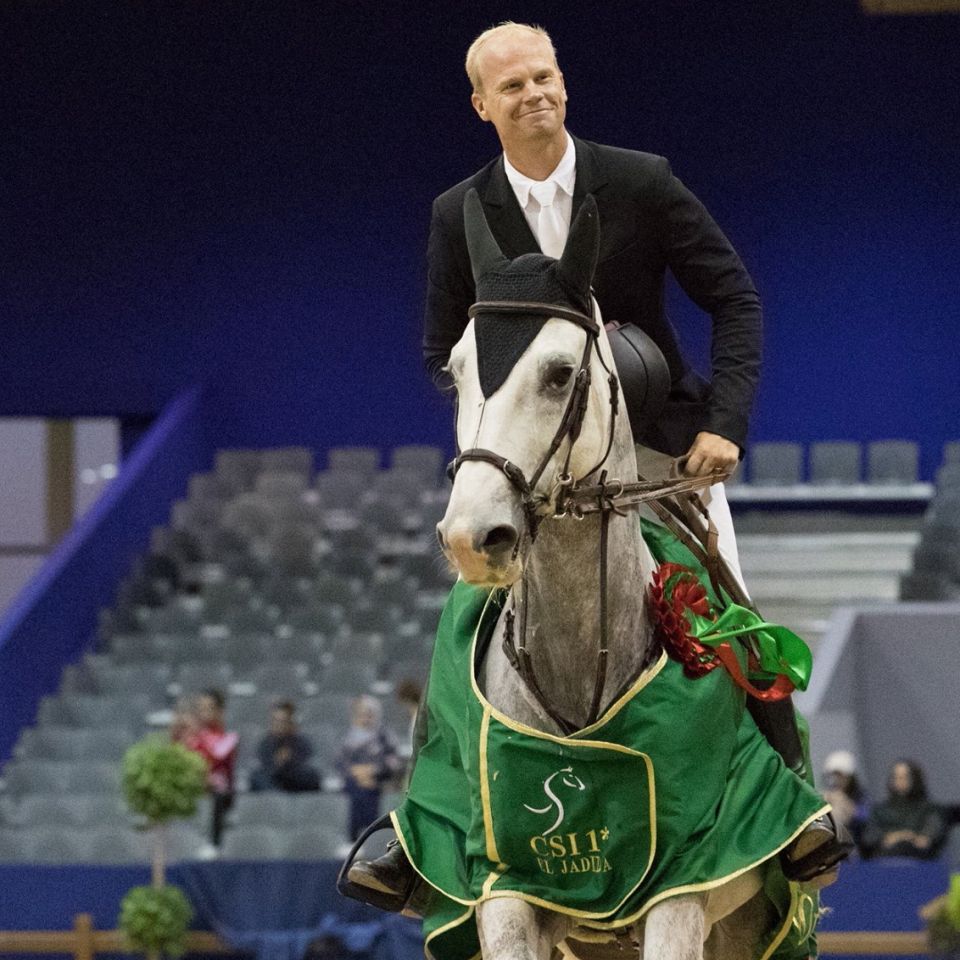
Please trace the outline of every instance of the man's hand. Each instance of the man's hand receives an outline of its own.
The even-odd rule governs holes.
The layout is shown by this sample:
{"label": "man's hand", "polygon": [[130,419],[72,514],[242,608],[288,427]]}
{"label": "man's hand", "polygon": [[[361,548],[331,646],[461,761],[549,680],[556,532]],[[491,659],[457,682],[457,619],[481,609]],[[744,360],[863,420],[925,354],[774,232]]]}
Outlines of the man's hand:
{"label": "man's hand", "polygon": [[685,458],[684,475],[689,476],[707,476],[717,471],[732,471],[739,462],[739,447],[731,441],[721,436],[706,431],[702,431],[697,434],[693,443]]}

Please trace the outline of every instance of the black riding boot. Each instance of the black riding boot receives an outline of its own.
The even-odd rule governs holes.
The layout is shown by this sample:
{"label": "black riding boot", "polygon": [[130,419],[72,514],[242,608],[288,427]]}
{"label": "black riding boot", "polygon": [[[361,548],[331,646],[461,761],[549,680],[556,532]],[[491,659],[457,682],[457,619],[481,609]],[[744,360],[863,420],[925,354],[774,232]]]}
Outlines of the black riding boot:
{"label": "black riding boot", "polygon": [[[814,821],[780,854],[781,866],[787,879],[804,882],[813,882],[823,886],[833,882],[838,864],[849,855],[854,845],[849,833],[829,813]],[[808,773],[792,700],[788,697],[776,702],[767,702],[747,697],[748,708],[760,731],[785,762],[786,766],[801,778],[808,779]]]}
{"label": "black riding boot", "polygon": [[[409,861],[399,841],[394,840],[389,844],[387,852],[374,860],[355,860],[346,875],[354,889],[351,894],[361,900],[361,890],[371,891],[371,897],[365,901],[384,909],[389,909],[389,898],[393,898],[392,908],[399,912],[407,906],[418,884],[418,876]],[[427,738],[427,683],[423,693],[413,729],[410,758],[408,768],[408,782],[412,777],[418,755]]]}

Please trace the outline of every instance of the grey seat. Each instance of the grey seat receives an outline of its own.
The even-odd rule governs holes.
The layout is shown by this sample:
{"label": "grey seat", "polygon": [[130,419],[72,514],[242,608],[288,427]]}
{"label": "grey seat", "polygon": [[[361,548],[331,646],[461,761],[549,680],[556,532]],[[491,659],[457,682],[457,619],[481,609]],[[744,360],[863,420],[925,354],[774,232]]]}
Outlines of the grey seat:
{"label": "grey seat", "polygon": [[32,835],[21,830],[5,829],[0,829],[0,863],[7,863],[11,864],[31,862],[33,858]]}
{"label": "grey seat", "polygon": [[321,673],[317,680],[320,691],[325,691],[360,694],[366,692],[377,678],[377,669],[372,663],[342,661],[333,663]]}
{"label": "grey seat", "polygon": [[261,466],[260,451],[243,449],[233,450],[218,450],[215,457],[215,474],[229,482],[238,486],[242,489],[250,489]]}
{"label": "grey seat", "polygon": [[152,643],[152,637],[142,633],[135,633],[131,634],[115,634],[110,641],[110,652],[117,663],[135,663],[149,661],[155,658],[155,653]]}
{"label": "grey seat", "polygon": [[313,697],[306,698],[298,703],[298,712],[301,724],[305,727],[317,724],[338,726],[345,730],[349,723],[351,706],[355,698],[351,694],[327,691]]}
{"label": "grey seat", "polygon": [[119,794],[120,790],[121,771],[119,763],[92,762],[68,765],[67,789],[77,793],[100,794]]}
{"label": "grey seat", "polygon": [[11,762],[4,769],[3,773],[7,792],[12,796],[18,797],[28,794],[60,794],[69,790],[70,764],[63,761],[32,759],[24,759]]}
{"label": "grey seat", "polygon": [[85,829],[57,826],[36,826],[31,831],[32,862],[43,864],[67,864],[88,862],[91,860],[90,835]]}
{"label": "grey seat", "polygon": [[394,449],[391,460],[391,470],[409,471],[420,475],[425,482],[432,486],[436,486],[440,480],[445,458],[443,451],[437,447],[422,445],[404,445]]}
{"label": "grey seat", "polygon": [[936,485],[939,493],[960,491],[960,460],[957,461],[945,463],[937,470],[936,477]]}
{"label": "grey seat", "polygon": [[852,485],[860,483],[862,478],[861,463],[861,445],[855,442],[827,441],[812,444],[809,453],[809,471],[810,483],[818,485]]}
{"label": "grey seat", "polygon": [[265,471],[259,474],[255,482],[255,492],[267,499],[299,499],[306,490],[308,485],[308,474],[295,471]]}
{"label": "grey seat", "polygon": [[349,799],[345,793],[298,793],[288,795],[289,805],[288,814],[290,823],[306,826],[321,825],[341,840],[346,834],[349,814]]}
{"label": "grey seat", "polygon": [[358,447],[340,447],[332,448],[328,451],[327,462],[327,471],[338,472],[351,472],[369,475],[377,471],[380,466],[380,452],[377,448],[357,446]]}
{"label": "grey seat", "polygon": [[82,666],[90,680],[90,692],[104,695],[149,694],[154,700],[165,697],[166,688],[172,678],[172,670],[169,665],[161,663],[147,663],[131,665],[120,665],[98,659],[88,658]]}
{"label": "grey seat", "polygon": [[290,824],[288,795],[278,791],[266,791],[238,795],[230,814],[230,821],[236,827],[266,826],[273,827],[281,827]]}
{"label": "grey seat", "polygon": [[166,849],[168,860],[172,863],[197,859],[199,852],[207,843],[204,833],[194,826],[177,822],[169,828],[166,837]]}
{"label": "grey seat", "polygon": [[38,714],[38,722],[42,725],[53,724],[88,728],[107,727],[120,723],[138,728],[148,711],[157,704],[149,695],[127,693],[118,697],[77,694],[62,694],[43,698]]}
{"label": "grey seat", "polygon": [[221,859],[228,860],[253,861],[283,859],[286,855],[287,844],[284,834],[276,828],[267,826],[235,826],[226,831],[222,848]]}
{"label": "grey seat", "polygon": [[308,665],[304,663],[277,663],[262,664],[251,673],[251,679],[255,684],[259,693],[268,693],[296,697],[303,695],[304,684],[310,679],[310,673]]}
{"label": "grey seat", "polygon": [[191,693],[198,693],[209,688],[223,688],[229,685],[233,677],[233,668],[227,663],[208,661],[181,663],[176,672],[176,681],[180,686],[182,694]]}
{"label": "grey seat", "polygon": [[755,443],[749,449],[750,484],[762,486],[786,486],[800,484],[802,477],[802,449],[798,443],[774,443]]}
{"label": "grey seat", "polygon": [[960,441],[949,441],[944,444],[942,458],[942,464],[953,464],[960,463]]}
{"label": "grey seat", "polygon": [[343,846],[346,841],[346,831],[333,829],[328,821],[315,821],[315,826],[292,831],[285,836],[285,854],[288,859],[300,861],[316,861],[336,858],[341,854]]}
{"label": "grey seat", "polygon": [[362,493],[371,483],[371,476],[366,473],[355,470],[336,470],[318,474],[315,484],[315,488],[319,494],[324,509],[359,509]]}
{"label": "grey seat", "polygon": [[245,725],[259,724],[265,730],[274,698],[267,693],[266,695],[243,696],[232,696],[227,703],[227,710],[228,726],[234,728]]}
{"label": "grey seat", "polygon": [[88,820],[89,797],[69,795],[40,795],[24,797],[8,814],[7,821],[10,825],[28,829],[39,825],[65,826],[87,826]]}
{"label": "grey seat", "polygon": [[917,482],[919,454],[917,444],[909,441],[888,440],[869,443],[868,449],[868,482],[881,485],[909,485]]}
{"label": "grey seat", "polygon": [[308,478],[313,472],[313,452],[307,447],[287,447],[283,448],[264,449],[260,453],[260,472],[276,472],[299,473]]}
{"label": "grey seat", "polygon": [[90,831],[89,840],[89,858],[91,862],[109,865],[114,864],[118,865],[148,862],[152,857],[153,837],[149,832],[139,832],[128,826],[108,826]]}

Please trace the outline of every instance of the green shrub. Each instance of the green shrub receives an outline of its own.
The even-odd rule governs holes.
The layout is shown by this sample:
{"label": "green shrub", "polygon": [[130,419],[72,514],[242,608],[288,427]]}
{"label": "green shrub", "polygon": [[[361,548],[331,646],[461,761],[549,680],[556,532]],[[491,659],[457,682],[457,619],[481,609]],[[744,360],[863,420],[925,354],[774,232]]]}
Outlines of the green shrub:
{"label": "green shrub", "polygon": [[141,886],[132,888],[121,902],[119,926],[133,949],[145,952],[152,951],[178,958],[185,951],[185,934],[193,915],[193,911],[185,895],[179,888],[167,885],[160,887]]}
{"label": "green shrub", "polygon": [[960,956],[960,873],[956,873],[951,876],[948,890],[940,906],[930,919],[927,929],[931,955],[937,956]]}
{"label": "green shrub", "polygon": [[198,799],[204,794],[207,771],[204,759],[181,745],[172,743],[161,735],[151,735],[131,746],[124,755],[122,766],[122,784],[127,803],[133,812],[145,816],[151,823],[158,824],[174,818],[189,818],[196,812]]}

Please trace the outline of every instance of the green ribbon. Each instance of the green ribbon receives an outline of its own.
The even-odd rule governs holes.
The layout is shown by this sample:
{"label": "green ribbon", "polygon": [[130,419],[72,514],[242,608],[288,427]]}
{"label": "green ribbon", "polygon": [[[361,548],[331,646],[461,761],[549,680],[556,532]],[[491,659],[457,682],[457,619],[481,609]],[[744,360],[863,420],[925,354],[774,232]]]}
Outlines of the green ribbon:
{"label": "green ribbon", "polygon": [[813,660],[811,652],[805,641],[786,627],[763,620],[756,612],[730,601],[716,620],[699,616],[688,608],[685,612],[691,635],[704,646],[715,647],[735,637],[745,637],[761,668],[750,675],[755,678],[772,680],[778,675],[786,675],[798,690],[806,690],[811,677]]}

